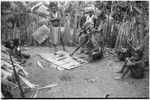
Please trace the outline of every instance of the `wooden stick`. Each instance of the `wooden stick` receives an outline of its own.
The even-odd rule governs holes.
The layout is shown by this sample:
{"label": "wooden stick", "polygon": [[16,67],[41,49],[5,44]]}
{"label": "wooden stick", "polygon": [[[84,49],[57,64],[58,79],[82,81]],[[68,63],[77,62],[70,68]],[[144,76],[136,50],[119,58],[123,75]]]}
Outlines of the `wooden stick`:
{"label": "wooden stick", "polygon": [[10,53],[9,52],[10,59],[12,64],[15,77],[19,87],[22,97],[23,98],[25,98],[22,87],[21,86],[19,79],[19,77],[15,69],[15,67]]}
{"label": "wooden stick", "polygon": [[53,87],[57,86],[57,84],[50,84],[52,85],[47,85],[43,87],[38,88],[38,90],[40,90]]}
{"label": "wooden stick", "polygon": [[[18,88],[18,86],[14,86],[16,87],[12,88],[13,90]],[[23,83],[22,83],[21,86],[25,84]]]}
{"label": "wooden stick", "polygon": [[34,94],[33,98],[36,98],[38,94],[39,90],[40,89],[37,89],[35,94]]}

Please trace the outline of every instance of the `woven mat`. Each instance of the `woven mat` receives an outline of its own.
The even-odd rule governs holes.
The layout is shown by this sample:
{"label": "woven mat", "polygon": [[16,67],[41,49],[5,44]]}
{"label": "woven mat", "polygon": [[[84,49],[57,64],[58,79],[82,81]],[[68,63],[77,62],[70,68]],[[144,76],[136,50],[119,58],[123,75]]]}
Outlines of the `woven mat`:
{"label": "woven mat", "polygon": [[73,57],[69,56],[69,54],[65,52],[61,51],[57,51],[59,52],[56,52],[56,54],[52,53],[48,54],[47,53],[43,53],[39,54],[42,58],[50,62],[56,64],[54,65],[58,65],[56,66],[62,68],[66,69],[70,69],[75,68],[87,63],[88,62],[84,60],[76,57]]}

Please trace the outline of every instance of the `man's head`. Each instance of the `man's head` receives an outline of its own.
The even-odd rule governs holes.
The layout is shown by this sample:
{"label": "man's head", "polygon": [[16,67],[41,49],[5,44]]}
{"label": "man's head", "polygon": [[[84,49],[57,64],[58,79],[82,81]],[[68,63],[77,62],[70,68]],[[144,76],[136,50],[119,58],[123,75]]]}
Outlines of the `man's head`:
{"label": "man's head", "polygon": [[56,2],[51,2],[49,6],[49,7],[51,10],[51,11],[55,13],[58,9],[58,3]]}
{"label": "man's head", "polygon": [[20,45],[19,40],[18,38],[17,38],[13,40],[14,47],[18,47]]}
{"label": "man's head", "polygon": [[88,35],[86,31],[84,30],[83,29],[79,36],[79,42],[82,43],[83,41],[87,41],[88,39]]}
{"label": "man's head", "polygon": [[5,43],[5,47],[11,49],[15,48],[14,47],[14,44],[12,40],[7,40]]}
{"label": "man's head", "polygon": [[127,41],[128,46],[132,46],[132,38],[128,38]]}
{"label": "man's head", "polygon": [[135,55],[133,55],[135,60],[138,60],[143,57],[143,52],[140,50],[136,50],[134,54]]}
{"label": "man's head", "polygon": [[80,32],[79,36],[84,35],[88,34],[86,33],[88,32],[84,29]]}
{"label": "man's head", "polygon": [[91,17],[93,15],[93,11],[88,11],[88,15]]}

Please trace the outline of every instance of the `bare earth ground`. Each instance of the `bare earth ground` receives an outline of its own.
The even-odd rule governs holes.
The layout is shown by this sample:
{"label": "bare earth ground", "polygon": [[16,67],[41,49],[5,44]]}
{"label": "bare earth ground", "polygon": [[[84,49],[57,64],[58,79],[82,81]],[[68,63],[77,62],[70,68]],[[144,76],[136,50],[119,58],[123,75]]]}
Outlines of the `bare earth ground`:
{"label": "bare earth ground", "polygon": [[[48,85],[55,83],[59,85],[58,86],[50,88],[51,89],[44,89],[40,91],[39,92],[37,98],[64,98],[71,97],[75,98],[90,97],[98,97],[102,98],[109,94],[109,97],[137,97],[149,97],[149,77],[148,72],[144,73],[146,74],[145,78],[141,79],[136,79],[130,78],[129,74],[126,76],[124,81],[120,81],[114,80],[115,77],[121,75],[121,74],[114,73],[119,70],[121,67],[123,63],[121,62],[115,62],[113,57],[109,55],[103,59],[92,63],[89,63],[85,65],[69,70],[60,71],[57,69],[52,67],[51,63],[43,59],[39,56],[36,54],[43,53],[51,53],[55,50],[53,48],[43,47],[28,47],[27,51],[24,51],[31,54],[32,56],[27,60],[26,67],[28,71],[30,74],[29,78],[30,82],[39,85],[43,86]],[[25,94],[27,98],[31,98],[35,94],[35,90],[27,90]],[[43,69],[37,65],[37,61],[41,61],[44,67],[44,69]],[[71,47],[67,47],[67,50],[73,51],[75,48]],[[19,93],[18,95],[15,95],[15,99],[16,98],[20,97]]]}

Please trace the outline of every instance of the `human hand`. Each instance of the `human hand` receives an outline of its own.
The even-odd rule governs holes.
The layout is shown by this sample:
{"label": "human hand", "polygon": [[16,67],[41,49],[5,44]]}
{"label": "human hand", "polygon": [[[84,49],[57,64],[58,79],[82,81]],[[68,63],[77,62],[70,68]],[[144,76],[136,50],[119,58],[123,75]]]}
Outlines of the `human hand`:
{"label": "human hand", "polygon": [[129,60],[127,63],[127,66],[132,64],[133,63]]}
{"label": "human hand", "polygon": [[130,61],[129,60],[128,56],[127,58],[125,58],[126,61]]}

